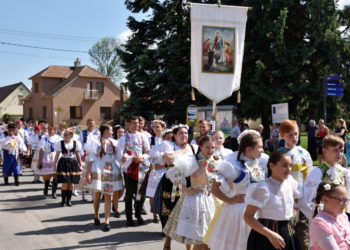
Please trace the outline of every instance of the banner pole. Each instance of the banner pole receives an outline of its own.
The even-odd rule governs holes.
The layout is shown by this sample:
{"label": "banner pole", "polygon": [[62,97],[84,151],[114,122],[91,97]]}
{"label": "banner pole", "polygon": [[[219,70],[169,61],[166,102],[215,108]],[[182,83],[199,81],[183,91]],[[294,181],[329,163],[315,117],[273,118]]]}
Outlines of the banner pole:
{"label": "banner pole", "polygon": [[216,109],[216,101],[213,101],[213,107],[211,121],[212,119],[212,131],[215,131],[216,129],[216,118],[217,114]]}

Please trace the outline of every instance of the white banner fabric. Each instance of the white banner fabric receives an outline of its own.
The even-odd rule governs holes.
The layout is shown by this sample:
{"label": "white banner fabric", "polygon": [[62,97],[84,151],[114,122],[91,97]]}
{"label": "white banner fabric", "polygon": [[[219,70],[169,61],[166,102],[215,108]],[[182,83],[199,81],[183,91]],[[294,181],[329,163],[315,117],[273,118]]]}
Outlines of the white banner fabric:
{"label": "white banner fabric", "polygon": [[231,96],[233,91],[239,90],[240,85],[244,48],[245,31],[248,7],[224,6],[191,3],[191,81],[192,87],[197,88],[200,92],[213,101],[219,102]]}

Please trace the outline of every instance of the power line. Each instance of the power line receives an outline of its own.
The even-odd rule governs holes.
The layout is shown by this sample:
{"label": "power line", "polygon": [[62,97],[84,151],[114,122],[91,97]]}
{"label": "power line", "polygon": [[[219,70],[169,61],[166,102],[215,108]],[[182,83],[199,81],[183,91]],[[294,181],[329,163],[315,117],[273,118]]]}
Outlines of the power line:
{"label": "power line", "polygon": [[49,50],[59,51],[66,52],[84,53],[88,53],[88,51],[74,50],[65,49],[51,48],[45,47],[35,46],[20,44],[5,42],[0,41],[0,44],[7,45],[22,47],[38,49]]}
{"label": "power line", "polygon": [[85,41],[89,41],[89,42],[98,40],[100,38],[94,37],[88,37],[78,36],[64,35],[49,33],[32,32],[26,31],[13,30],[11,29],[0,28],[0,32],[5,34],[14,35],[25,36],[34,37],[38,37],[52,39],[70,40]]}
{"label": "power line", "polygon": [[[43,55],[33,54],[23,53],[8,51],[0,50],[0,54],[6,54],[22,56],[35,57],[49,59],[58,59],[63,60],[72,61],[72,58],[62,57],[53,56],[49,55]],[[86,58],[79,58],[83,61],[88,61],[88,59]]]}

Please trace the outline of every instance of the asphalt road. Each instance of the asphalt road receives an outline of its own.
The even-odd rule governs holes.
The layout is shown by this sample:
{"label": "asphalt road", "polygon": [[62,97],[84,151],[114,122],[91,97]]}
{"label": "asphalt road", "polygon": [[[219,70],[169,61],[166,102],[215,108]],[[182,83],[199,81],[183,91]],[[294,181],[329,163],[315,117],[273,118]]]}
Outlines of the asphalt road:
{"label": "asphalt road", "polygon": [[[143,216],[146,222],[144,226],[126,227],[125,225],[124,202],[119,203],[122,214],[121,218],[111,218],[112,231],[106,232],[102,231],[104,219],[101,215],[101,227],[93,225],[93,208],[91,202],[85,203],[81,202],[81,196],[72,198],[73,207],[60,207],[60,190],[58,190],[58,199],[44,198],[43,193],[43,184],[32,184],[33,176],[31,169],[25,169],[20,177],[21,185],[17,187],[14,184],[13,176],[9,178],[10,184],[5,186],[1,178],[0,183],[0,249],[3,250],[51,249],[123,249],[163,249],[164,238],[161,233],[161,224],[152,223],[153,216],[149,213]],[[185,249],[185,246],[173,241],[171,249]],[[147,199],[145,203],[147,212],[149,210],[149,203]],[[103,204],[101,204],[100,213],[102,215],[103,211]],[[86,197],[91,201],[91,194]]]}

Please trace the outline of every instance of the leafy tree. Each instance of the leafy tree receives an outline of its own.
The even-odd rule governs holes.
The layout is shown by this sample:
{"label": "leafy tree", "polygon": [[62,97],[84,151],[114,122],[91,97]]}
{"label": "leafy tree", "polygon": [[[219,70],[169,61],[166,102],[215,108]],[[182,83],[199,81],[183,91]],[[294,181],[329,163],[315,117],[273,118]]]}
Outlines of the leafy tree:
{"label": "leafy tree", "polygon": [[[278,1],[262,0],[223,0],[221,4],[251,6],[252,10],[248,12],[248,19],[246,31],[245,48],[241,86],[242,102],[239,106],[239,116],[247,118],[261,118],[266,128],[271,122],[271,103],[289,102],[290,117],[304,122],[311,118],[317,119],[321,117],[323,88],[322,79],[325,74],[345,74],[349,68],[349,41],[345,38],[347,32],[342,32],[338,29],[341,24],[349,29],[349,10],[337,11],[334,0],[297,1],[293,0]],[[134,13],[150,13],[148,19],[139,21],[132,17],[128,18],[128,26],[133,34],[124,47],[125,51],[119,51],[127,75],[125,84],[131,93],[130,98],[126,101],[123,112],[128,113],[141,114],[148,118],[163,114],[168,121],[178,120],[183,121],[186,107],[190,102],[190,25],[189,8],[184,0],[152,0],[148,1],[138,0],[125,0],[127,8]],[[334,115],[338,114],[340,107],[339,101],[333,98],[330,102],[330,111]],[[209,105],[209,100],[196,92],[196,105]],[[231,97],[220,104],[236,104],[236,92]],[[216,0],[206,1],[192,1],[190,2],[216,3]]]}
{"label": "leafy tree", "polygon": [[120,59],[118,54],[118,50],[120,47],[119,41],[114,38],[110,37],[105,37],[95,43],[89,51],[90,58],[91,62],[95,65],[97,70],[103,74],[115,80],[116,82],[122,79],[122,69],[120,65]]}

